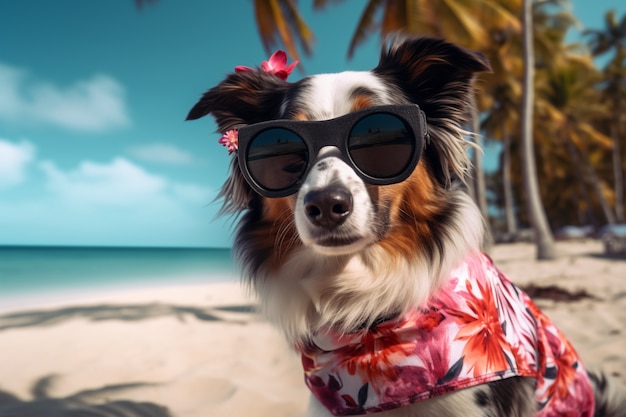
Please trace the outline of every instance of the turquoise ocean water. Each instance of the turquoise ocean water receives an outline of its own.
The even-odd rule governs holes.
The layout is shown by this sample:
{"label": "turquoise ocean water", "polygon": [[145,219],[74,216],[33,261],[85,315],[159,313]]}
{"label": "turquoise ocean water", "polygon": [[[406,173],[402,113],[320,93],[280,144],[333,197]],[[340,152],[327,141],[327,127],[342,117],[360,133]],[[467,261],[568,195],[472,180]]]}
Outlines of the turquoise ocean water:
{"label": "turquoise ocean water", "polygon": [[205,282],[209,283],[235,280],[236,273],[230,249],[214,248],[133,248],[99,247],[42,247],[20,246],[0,246],[0,298],[33,294],[61,292],[68,290],[91,290],[99,288],[113,289],[131,286],[156,286]]}

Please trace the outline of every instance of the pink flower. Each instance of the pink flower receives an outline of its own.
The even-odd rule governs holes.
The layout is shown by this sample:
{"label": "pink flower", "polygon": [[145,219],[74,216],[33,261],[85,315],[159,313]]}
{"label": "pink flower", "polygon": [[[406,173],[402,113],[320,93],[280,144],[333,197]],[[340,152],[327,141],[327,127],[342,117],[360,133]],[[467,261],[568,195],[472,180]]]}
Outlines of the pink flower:
{"label": "pink flower", "polygon": [[271,73],[284,80],[286,80],[298,63],[298,61],[295,61],[289,65],[287,65],[287,56],[285,52],[281,50],[277,50],[269,59],[270,60],[262,62],[262,67],[264,71]]}
{"label": "pink flower", "polygon": [[238,131],[233,129],[226,132],[221,137],[218,142],[219,143],[228,148],[229,155],[238,150]]}
{"label": "pink flower", "polygon": [[[287,66],[287,56],[285,52],[280,49],[272,54],[268,61],[262,61],[261,67],[264,71],[272,74],[285,81],[297,65],[299,61],[295,61]],[[252,68],[245,66],[235,66],[235,72],[240,73],[238,72],[254,71]]]}

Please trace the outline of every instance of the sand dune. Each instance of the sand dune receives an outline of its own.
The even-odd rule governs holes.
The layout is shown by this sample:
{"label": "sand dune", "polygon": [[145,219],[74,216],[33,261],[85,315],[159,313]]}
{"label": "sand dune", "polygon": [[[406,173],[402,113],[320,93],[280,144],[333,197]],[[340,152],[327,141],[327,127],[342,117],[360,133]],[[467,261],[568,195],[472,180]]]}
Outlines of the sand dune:
{"label": "sand dune", "polygon": [[[302,380],[299,359],[288,347],[279,334],[253,312],[253,300],[249,300],[236,282],[127,291],[121,293],[85,294],[80,297],[41,299],[13,310],[0,312],[0,416],[87,416],[218,417],[295,416],[304,409],[308,396]],[[559,257],[556,261],[535,262],[533,246],[526,244],[496,245],[490,253],[500,268],[519,285],[538,287],[535,300],[572,341],[589,368],[601,368],[626,382],[626,260],[603,258],[600,242],[558,243]],[[541,297],[556,295],[561,301]],[[565,301],[572,294],[581,299]],[[552,285],[552,292],[544,290]]]}

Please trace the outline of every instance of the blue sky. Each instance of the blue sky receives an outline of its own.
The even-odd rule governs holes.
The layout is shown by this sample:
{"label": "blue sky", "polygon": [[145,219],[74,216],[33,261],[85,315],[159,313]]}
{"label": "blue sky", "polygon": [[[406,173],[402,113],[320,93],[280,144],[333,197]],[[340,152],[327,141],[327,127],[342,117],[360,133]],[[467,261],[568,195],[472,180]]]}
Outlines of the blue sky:
{"label": "blue sky", "polygon": [[[212,202],[227,173],[229,156],[219,144],[212,119],[183,122],[188,110],[205,90],[217,84],[236,65],[255,66],[267,58],[257,34],[251,1],[162,0],[137,11],[132,0],[90,2],[82,0],[7,0],[0,2],[0,172],[0,244],[39,245],[200,246],[230,246],[231,230],[229,218],[214,219],[219,205]],[[375,37],[360,48],[349,62],[346,53],[362,4],[350,0],[321,12],[312,12],[311,0],[299,4],[317,37],[312,57],[302,57],[304,71],[296,70],[291,81],[312,73],[370,69],[377,64],[379,44]],[[614,7],[620,16],[626,11],[624,0],[574,0],[572,10],[585,27],[602,28],[604,11]],[[488,151],[487,161],[496,160]]]}

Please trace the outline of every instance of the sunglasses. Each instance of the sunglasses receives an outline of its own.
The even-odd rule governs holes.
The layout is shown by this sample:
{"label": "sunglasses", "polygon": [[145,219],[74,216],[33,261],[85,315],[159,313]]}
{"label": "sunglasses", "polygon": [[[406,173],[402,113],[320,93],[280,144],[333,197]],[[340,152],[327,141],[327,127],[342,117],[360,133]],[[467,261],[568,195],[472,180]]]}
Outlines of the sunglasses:
{"label": "sunglasses", "polygon": [[238,162],[244,177],[250,186],[261,196],[272,198],[284,197],[297,192],[316,159],[321,147],[332,146],[338,148],[344,159],[367,184],[386,185],[401,182],[410,176],[419,161],[428,134],[425,115],[418,106],[414,105],[391,105],[372,107],[329,120],[317,121],[275,120],[249,125],[238,130]]}

